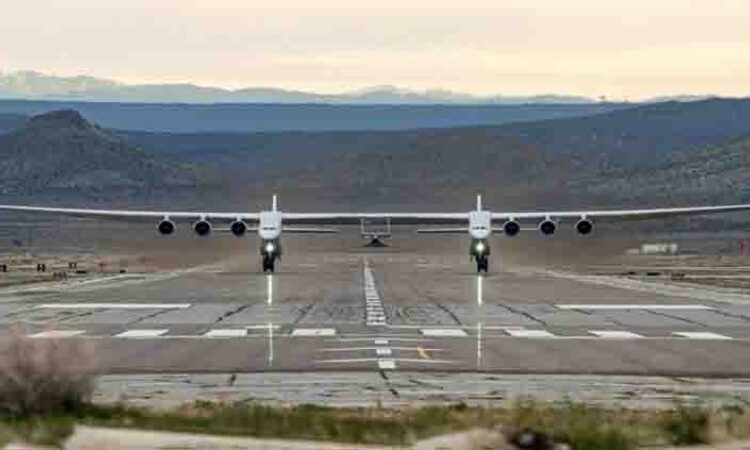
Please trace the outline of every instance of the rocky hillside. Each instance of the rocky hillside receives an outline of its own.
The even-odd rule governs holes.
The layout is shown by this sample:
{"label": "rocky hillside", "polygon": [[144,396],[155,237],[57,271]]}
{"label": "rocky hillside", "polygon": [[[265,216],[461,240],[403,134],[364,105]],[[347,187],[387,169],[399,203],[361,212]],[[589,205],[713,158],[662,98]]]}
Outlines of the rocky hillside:
{"label": "rocky hillside", "polygon": [[176,159],[152,155],[84,119],[79,113],[69,110],[61,110],[33,117],[21,127],[0,136],[0,191],[4,194],[21,194],[45,191],[75,191],[92,193],[113,190],[131,193],[147,193],[156,189],[172,187],[192,187],[206,181],[206,174],[200,169]]}

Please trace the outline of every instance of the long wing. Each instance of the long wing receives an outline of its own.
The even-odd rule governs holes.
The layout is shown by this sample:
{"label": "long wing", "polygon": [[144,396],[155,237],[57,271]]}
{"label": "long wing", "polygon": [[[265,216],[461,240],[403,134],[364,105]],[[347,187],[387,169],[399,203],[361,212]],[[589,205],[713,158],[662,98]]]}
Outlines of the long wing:
{"label": "long wing", "polygon": [[601,218],[606,219],[637,220],[693,215],[725,213],[750,210],[750,204],[736,204],[734,205],[689,207],[644,209],[603,210],[581,211],[521,212],[510,212],[492,213],[492,220],[502,220],[543,219],[548,218],[552,219],[579,218],[585,217],[589,219]]}
{"label": "long wing", "polygon": [[111,219],[159,219],[167,217],[170,219],[188,219],[197,220],[203,218],[210,220],[233,220],[237,219],[246,220],[258,220],[259,214],[255,213],[236,213],[214,212],[157,211],[114,210],[46,207],[7,205],[0,205],[0,210],[17,212],[40,213],[78,217],[85,217]]}

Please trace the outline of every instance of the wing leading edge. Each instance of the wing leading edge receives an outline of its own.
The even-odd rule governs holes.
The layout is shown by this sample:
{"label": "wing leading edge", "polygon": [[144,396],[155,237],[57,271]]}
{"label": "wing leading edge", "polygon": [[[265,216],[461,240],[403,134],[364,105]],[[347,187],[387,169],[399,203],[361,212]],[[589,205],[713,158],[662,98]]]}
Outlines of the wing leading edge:
{"label": "wing leading edge", "polygon": [[[647,209],[594,210],[570,211],[503,212],[491,213],[492,221],[534,219],[562,219],[571,218],[641,220],[656,218],[749,211],[750,204]],[[241,220],[258,221],[261,214],[256,213],[177,211],[148,211],[46,207],[15,205],[0,205],[0,210],[19,212],[53,214],[71,216],[111,219],[158,219],[167,217],[171,219]],[[388,220],[393,224],[407,224],[448,225],[462,224],[468,221],[470,216],[469,212],[459,213],[288,213],[280,212],[284,224],[309,224],[313,225],[324,224],[359,224],[363,221],[372,220]]]}
{"label": "wing leading edge", "polygon": [[575,218],[602,219],[642,220],[649,219],[693,215],[726,213],[750,210],[750,204],[737,204],[733,205],[667,208],[641,209],[602,210],[580,211],[522,212],[508,212],[492,213],[492,220],[512,220],[535,219],[541,220],[546,218],[555,219]]}
{"label": "wing leading edge", "polygon": [[171,219],[192,219],[197,220],[204,219],[209,220],[213,219],[220,220],[258,220],[259,214],[255,213],[232,213],[169,211],[149,211],[90,209],[27,206],[10,205],[0,205],[0,210],[17,212],[38,213],[79,217],[101,218],[114,219],[159,219],[167,217]]}

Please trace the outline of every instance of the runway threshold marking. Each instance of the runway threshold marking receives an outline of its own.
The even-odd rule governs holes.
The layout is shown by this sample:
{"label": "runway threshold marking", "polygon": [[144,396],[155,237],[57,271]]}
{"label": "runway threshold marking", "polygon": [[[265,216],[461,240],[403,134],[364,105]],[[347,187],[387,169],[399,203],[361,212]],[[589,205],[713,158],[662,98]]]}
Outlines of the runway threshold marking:
{"label": "runway threshold marking", "polygon": [[610,339],[634,339],[643,338],[643,336],[639,334],[627,331],[607,330],[589,330],[589,333],[601,338]]}
{"label": "runway threshold marking", "polygon": [[679,336],[684,337],[689,339],[706,340],[733,340],[732,337],[716,333],[710,332],[673,332],[673,334]]}
{"label": "runway threshold marking", "polygon": [[329,336],[333,336],[336,334],[336,330],[333,328],[297,328],[292,331],[291,336],[302,337],[310,337]]}
{"label": "runway threshold marking", "polygon": [[112,337],[119,338],[152,338],[161,336],[165,334],[170,330],[167,329],[142,329],[138,330],[128,330],[115,335]]}
{"label": "runway threshold marking", "polygon": [[165,303],[49,303],[35,306],[35,309],[185,309],[190,307],[191,303],[175,303],[171,304]]}
{"label": "runway threshold marking", "polygon": [[544,330],[522,330],[508,330],[505,332],[514,337],[525,338],[557,338],[554,334],[548,331]]}
{"label": "runway threshold marking", "polygon": [[47,330],[49,331],[40,332],[28,335],[27,337],[32,338],[50,338],[54,339],[59,338],[69,338],[77,336],[85,333],[85,330]]}
{"label": "runway threshold marking", "polygon": [[204,337],[219,337],[224,338],[231,337],[243,337],[247,336],[248,329],[214,329],[210,330],[203,334]]}
{"label": "runway threshold marking", "polygon": [[594,310],[680,310],[712,310],[715,308],[700,304],[557,304],[556,307],[560,309],[569,310],[573,309]]}
{"label": "runway threshold marking", "polygon": [[438,337],[464,337],[468,334],[463,330],[458,328],[454,328],[436,329],[431,328],[429,329],[420,329],[421,333],[425,336]]}

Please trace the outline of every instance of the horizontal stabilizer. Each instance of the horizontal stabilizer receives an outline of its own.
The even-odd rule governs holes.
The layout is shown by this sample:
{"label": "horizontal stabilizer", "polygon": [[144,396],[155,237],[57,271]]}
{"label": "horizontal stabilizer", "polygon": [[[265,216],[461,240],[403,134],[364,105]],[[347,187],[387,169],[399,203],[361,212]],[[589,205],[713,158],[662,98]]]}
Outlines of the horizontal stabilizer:
{"label": "horizontal stabilizer", "polygon": [[424,234],[453,234],[464,233],[464,234],[469,232],[469,228],[428,228],[424,229],[420,229],[416,230],[417,233]]}
{"label": "horizontal stabilizer", "polygon": [[364,232],[366,233],[361,233],[362,238],[389,238],[393,235],[389,232],[380,233],[376,232]]}

